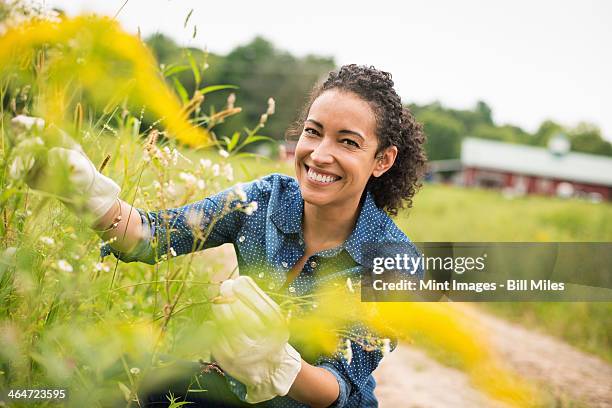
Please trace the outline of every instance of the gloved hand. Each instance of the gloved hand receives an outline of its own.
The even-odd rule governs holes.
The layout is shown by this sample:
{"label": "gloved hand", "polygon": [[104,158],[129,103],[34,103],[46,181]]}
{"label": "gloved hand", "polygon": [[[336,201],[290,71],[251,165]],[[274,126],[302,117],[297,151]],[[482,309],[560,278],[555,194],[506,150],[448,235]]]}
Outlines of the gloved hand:
{"label": "gloved hand", "polygon": [[[46,162],[35,163],[31,158],[21,162],[18,167],[29,173],[26,179],[31,188],[59,195],[63,202],[74,211],[78,212],[85,211],[93,216],[96,221],[107,213],[116,201],[120,192],[120,188],[114,181],[100,173],[82,150],[81,146],[77,144],[63,133],[64,142],[71,147],[53,147],[47,152]],[[19,131],[27,131],[34,127],[39,129],[45,125],[42,119],[20,115],[11,121],[14,128]],[[61,174],[60,171],[67,171],[70,186],[58,186],[54,181],[54,175]],[[82,202],[83,206],[76,207],[75,202]]]}
{"label": "gloved hand", "polygon": [[212,346],[212,355],[222,369],[246,385],[247,390],[246,401],[250,403],[256,403],[287,394],[301,368],[301,355],[288,343],[289,333],[287,323],[278,306],[269,296],[264,293],[250,277],[241,276],[234,280],[227,280],[222,283],[220,297],[212,304],[212,311],[217,331],[217,337]]}

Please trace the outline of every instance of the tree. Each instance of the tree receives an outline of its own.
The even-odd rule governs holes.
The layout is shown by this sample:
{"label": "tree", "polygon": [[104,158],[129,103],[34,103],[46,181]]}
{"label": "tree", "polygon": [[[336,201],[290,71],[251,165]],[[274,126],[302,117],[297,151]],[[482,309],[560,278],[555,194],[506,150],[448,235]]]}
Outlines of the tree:
{"label": "tree", "polygon": [[425,133],[427,137],[426,149],[429,160],[435,160],[454,159],[459,158],[461,142],[465,129],[462,123],[451,116],[436,113],[432,111],[425,111],[416,118],[423,123]]}
{"label": "tree", "polygon": [[573,151],[595,154],[608,156],[612,156],[612,144],[606,141],[602,138],[600,129],[591,123],[581,123],[569,132],[570,139]]}
{"label": "tree", "polygon": [[483,101],[479,100],[477,103],[475,111],[479,114],[484,123],[491,125],[493,125],[492,112],[491,108]]}
{"label": "tree", "polygon": [[283,139],[285,131],[289,124],[295,120],[298,112],[304,103],[308,93],[317,80],[335,68],[334,59],[315,56],[307,56],[303,58],[297,58],[286,52],[278,50],[268,41],[260,37],[256,37],[253,41],[243,46],[238,47],[228,54],[223,61],[219,80],[224,83],[231,83],[239,86],[237,105],[244,109],[245,114],[228,120],[228,126],[236,127],[237,122],[242,121],[242,125],[251,125],[258,122],[260,116],[266,109],[266,102],[269,97],[273,97],[276,101],[276,113],[269,121],[262,132],[268,136],[278,139]]}
{"label": "tree", "polygon": [[533,144],[541,146],[546,146],[551,138],[556,135],[560,133],[566,133],[563,127],[559,124],[551,120],[545,120],[540,126],[536,132],[533,139]]}

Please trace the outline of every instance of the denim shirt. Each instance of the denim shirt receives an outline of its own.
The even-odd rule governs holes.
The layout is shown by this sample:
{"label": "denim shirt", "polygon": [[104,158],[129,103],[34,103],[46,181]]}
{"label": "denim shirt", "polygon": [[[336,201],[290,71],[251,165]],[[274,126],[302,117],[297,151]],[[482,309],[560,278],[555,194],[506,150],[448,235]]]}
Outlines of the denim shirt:
{"label": "denim shirt", "polygon": [[[406,243],[414,254],[418,253],[415,247],[384,211],[377,207],[370,192],[365,194],[355,228],[345,242],[337,247],[319,252],[309,257],[301,272],[287,287],[283,287],[290,270],[305,253],[305,244],[302,229],[302,219],[304,204],[297,181],[291,177],[279,174],[271,174],[248,184],[240,185],[241,193],[236,194],[236,188],[226,190],[218,194],[180,208],[150,212],[139,211],[147,235],[129,255],[111,250],[117,257],[126,262],[139,261],[153,264],[169,251],[179,255],[232,242],[236,252],[241,275],[251,275],[266,290],[285,290],[287,295],[298,296],[308,295],[327,282],[350,278],[359,281],[366,262],[362,249],[364,243]],[[320,357],[315,364],[331,372],[338,381],[340,393],[333,407],[377,407],[378,403],[374,395],[375,382],[372,373],[382,358],[380,350],[368,351],[351,341],[352,357],[350,363],[340,354]],[[306,407],[301,403],[284,395],[257,405],[268,407]],[[227,375],[230,388],[240,398],[244,400],[246,392],[244,385]],[[231,209],[256,201],[259,208],[251,214]],[[364,336],[368,335],[366,327],[352,328],[353,333]],[[103,255],[110,253],[110,247],[103,248]],[[207,234],[194,234],[199,229]],[[216,220],[211,228],[210,220]]]}

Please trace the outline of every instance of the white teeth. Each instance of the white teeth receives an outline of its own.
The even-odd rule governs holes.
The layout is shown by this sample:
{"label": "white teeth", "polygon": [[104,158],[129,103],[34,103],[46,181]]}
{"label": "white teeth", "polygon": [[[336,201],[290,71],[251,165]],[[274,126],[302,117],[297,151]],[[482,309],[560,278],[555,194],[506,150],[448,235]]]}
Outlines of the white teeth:
{"label": "white teeth", "polygon": [[317,173],[309,167],[308,172],[308,177],[313,180],[324,183],[329,183],[333,182],[337,180],[337,178],[332,176],[324,175]]}

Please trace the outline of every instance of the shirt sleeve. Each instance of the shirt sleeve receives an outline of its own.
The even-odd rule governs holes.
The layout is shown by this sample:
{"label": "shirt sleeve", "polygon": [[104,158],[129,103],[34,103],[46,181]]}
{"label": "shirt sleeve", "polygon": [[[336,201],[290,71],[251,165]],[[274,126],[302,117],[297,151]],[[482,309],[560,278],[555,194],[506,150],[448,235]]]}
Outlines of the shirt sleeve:
{"label": "shirt sleeve", "polygon": [[144,236],[133,250],[128,253],[123,253],[114,249],[107,245],[102,248],[101,255],[106,256],[112,252],[117,258],[125,262],[132,262],[136,261],[154,264],[164,259],[164,255],[170,252],[173,256],[177,256],[233,242],[241,228],[246,214],[243,210],[251,201],[258,201],[260,193],[256,182],[230,188],[208,198],[177,208],[146,212],[140,209],[137,210],[143,226]]}
{"label": "shirt sleeve", "polygon": [[[332,407],[339,408],[355,404],[364,394],[370,375],[377,367],[383,357],[382,349],[384,340],[376,335],[363,325],[357,324],[350,329],[352,340],[344,340],[345,347],[332,357],[320,357],[316,365],[329,371],[337,378],[339,386],[339,395]],[[389,340],[390,352],[395,346],[397,341]]]}

